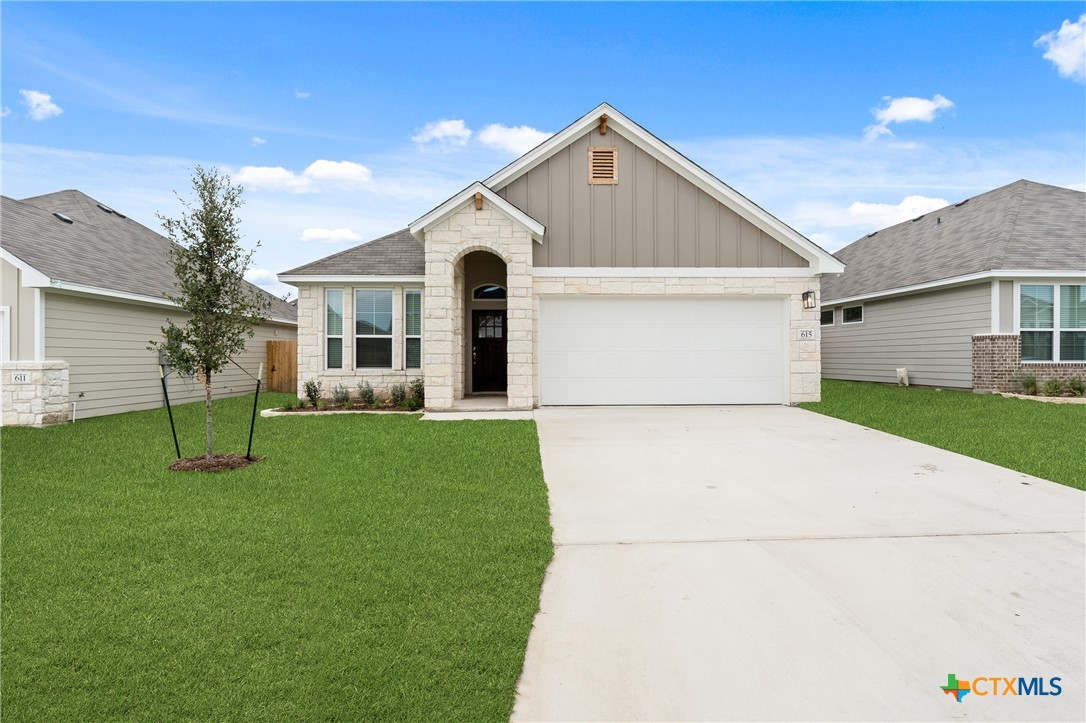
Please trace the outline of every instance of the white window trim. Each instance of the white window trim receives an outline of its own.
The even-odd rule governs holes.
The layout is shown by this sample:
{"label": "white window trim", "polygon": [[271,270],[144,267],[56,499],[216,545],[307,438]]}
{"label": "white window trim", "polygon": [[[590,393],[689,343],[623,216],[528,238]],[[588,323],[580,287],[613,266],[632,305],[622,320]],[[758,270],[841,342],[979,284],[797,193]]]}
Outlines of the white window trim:
{"label": "white window trim", "polygon": [[[1014,286],[1015,303],[1013,307],[1014,311],[1014,327],[1020,339],[1023,331],[1039,331],[1052,333],[1052,360],[1030,360],[1020,359],[1020,363],[1024,365],[1065,364],[1073,364],[1077,365],[1086,364],[1086,360],[1060,360],[1060,333],[1064,331],[1071,332],[1082,332],[1086,329],[1064,328],[1060,325],[1060,286],[1086,285],[1086,280],[1078,279],[1062,280],[1030,280],[1025,282],[1015,281]],[[1021,324],[1021,285],[1030,285],[1051,286],[1053,290],[1053,326],[1049,328],[1032,328],[1022,329]]]}
{"label": "white window trim", "polygon": [[[345,354],[344,346],[344,337],[343,328],[346,324],[346,319],[345,310],[347,294],[345,288],[325,288],[325,314],[324,318],[325,324],[325,335],[324,356],[325,370],[336,371],[342,371]],[[340,308],[341,326],[341,333],[337,335],[328,332],[328,315],[329,293],[336,291],[340,292],[341,310]],[[328,347],[327,340],[339,338],[341,343],[340,362],[340,366],[335,368],[329,366],[328,353]]]}
{"label": "white window trim", "polygon": [[[355,325],[354,337],[355,341],[355,347],[353,357],[354,369],[361,371],[391,371],[396,370],[396,361],[395,348],[392,349],[390,366],[386,367],[362,367],[358,365],[357,340],[361,338],[374,339],[389,339],[391,348],[395,346],[395,288],[365,287],[367,288],[355,288],[352,293],[353,311],[352,321]],[[389,293],[393,301],[392,316],[392,326],[391,333],[384,335],[361,335],[357,333],[358,312],[357,307],[357,294],[362,291],[375,292],[384,291]]]}
{"label": "white window trim", "polygon": [[[862,302],[861,304],[849,304],[851,305],[841,307],[841,326],[851,326],[864,324],[866,320],[866,315],[865,306]],[[851,308],[860,308],[861,312],[861,319],[858,321],[845,321],[845,310]]]}
{"label": "white window trim", "polygon": [[823,323],[820,315],[820,327],[829,327],[836,326],[836,320],[837,316],[836,312],[836,308],[831,308],[829,309],[821,309],[819,314],[827,312],[827,311],[831,313],[831,319],[829,323]]}
{"label": "white window trim", "polygon": [[[425,315],[423,310],[424,290],[412,288],[413,289],[403,289],[403,326],[404,332],[403,367],[405,371],[412,370],[421,370],[423,367],[423,327]],[[418,294],[419,298],[419,313],[420,317],[419,332],[417,335],[407,334],[407,306],[406,302],[408,294]],[[419,346],[420,350],[418,367],[410,367],[407,363],[407,339],[419,339]]]}

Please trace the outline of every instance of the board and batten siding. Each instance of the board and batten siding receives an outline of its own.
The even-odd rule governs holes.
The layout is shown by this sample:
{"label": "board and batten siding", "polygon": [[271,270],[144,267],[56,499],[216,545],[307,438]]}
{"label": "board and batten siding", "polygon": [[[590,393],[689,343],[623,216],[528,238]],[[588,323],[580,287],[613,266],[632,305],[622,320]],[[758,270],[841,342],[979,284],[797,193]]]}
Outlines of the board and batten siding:
{"label": "board and batten siding", "polygon": [[[160,330],[168,316],[178,323],[183,323],[185,315],[179,311],[55,293],[45,293],[45,350],[47,359],[69,362],[69,400],[75,403],[78,418],[163,407],[157,353],[147,349],[149,342],[162,336]],[[235,360],[255,377],[266,356],[266,341],[273,339],[296,339],[296,330],[292,326],[267,323],[256,329],[244,352]],[[216,398],[252,393],[256,381],[235,366],[230,364],[222,374],[213,376],[213,393]],[[194,379],[173,374],[168,379],[171,405],[204,400],[203,386]]]}
{"label": "board and batten siding", "polygon": [[862,324],[842,325],[841,305],[835,305],[835,325],[821,327],[822,378],[893,383],[897,381],[896,368],[907,366],[910,384],[962,388],[972,388],[972,335],[991,332],[991,284],[985,283],[913,295],[865,302]]}
{"label": "board and batten siding", "polygon": [[[602,137],[596,129],[588,132],[526,173],[495,191],[547,227],[543,242],[533,247],[533,266],[539,267],[808,267],[809,262],[753,225],[611,128]],[[617,146],[617,185],[588,184],[588,148]]]}

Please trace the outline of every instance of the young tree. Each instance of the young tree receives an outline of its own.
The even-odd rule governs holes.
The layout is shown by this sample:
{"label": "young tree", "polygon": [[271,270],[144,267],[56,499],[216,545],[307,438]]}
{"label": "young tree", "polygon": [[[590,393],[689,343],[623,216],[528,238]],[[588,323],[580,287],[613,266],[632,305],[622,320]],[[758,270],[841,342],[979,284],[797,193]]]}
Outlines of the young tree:
{"label": "young tree", "polygon": [[233,357],[242,352],[255,327],[264,321],[269,304],[267,297],[243,280],[254,251],[241,249],[236,211],[241,205],[242,187],[231,185],[230,177],[197,165],[191,182],[197,197],[192,202],[178,196],[185,209],[177,220],[157,213],[173,245],[171,257],[177,281],[178,294],[165,296],[189,314],[186,324],[178,326],[170,318],[162,329],[164,340],[151,343],[151,348],[164,351],[168,364],[179,372],[195,375],[205,388],[206,422],[206,459],[213,457],[212,376],[223,371]]}

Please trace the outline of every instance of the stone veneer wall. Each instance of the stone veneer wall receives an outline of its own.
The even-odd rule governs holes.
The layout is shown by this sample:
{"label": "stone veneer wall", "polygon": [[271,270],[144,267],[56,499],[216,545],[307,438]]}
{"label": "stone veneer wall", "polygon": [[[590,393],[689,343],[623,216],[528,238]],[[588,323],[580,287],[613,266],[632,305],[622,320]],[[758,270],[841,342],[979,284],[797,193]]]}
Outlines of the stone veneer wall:
{"label": "stone veneer wall", "polygon": [[473,251],[490,251],[506,262],[507,311],[507,353],[508,357],[507,402],[510,409],[529,409],[535,405],[534,322],[532,264],[533,240],[528,232],[485,201],[481,210],[476,211],[473,200],[426,232],[426,280],[424,301],[423,348],[427,408],[448,409],[464,394],[465,361],[462,340],[464,332],[464,280],[463,257]]}
{"label": "stone veneer wall", "polygon": [[[70,420],[69,389],[69,364],[64,361],[11,361],[3,363],[2,378],[2,420],[4,425],[22,425],[39,427],[64,422]],[[13,384],[13,375],[17,373],[26,373],[30,375],[29,383]]]}
{"label": "stone veneer wall", "polygon": [[[323,385],[323,395],[330,398],[333,386],[340,384],[347,386],[353,395],[357,397],[357,383],[367,381],[378,394],[387,395],[393,384],[405,384],[424,375],[421,369],[360,370],[354,368],[354,312],[353,289],[372,287],[376,284],[367,285],[346,283],[341,285],[298,284],[297,391],[299,398],[304,398],[304,382],[318,379]],[[344,293],[343,369],[324,369],[325,353],[324,344],[325,314],[324,297],[326,288],[342,289]],[[402,367],[403,355],[403,289],[418,289],[417,285],[413,286],[395,283],[376,286],[393,289],[393,363]]]}
{"label": "stone veneer wall", "polygon": [[1040,384],[1049,379],[1068,379],[1075,377],[1086,379],[1086,362],[1022,362],[1021,357],[1021,339],[1019,334],[986,334],[972,336],[973,391],[979,393],[1016,391],[1019,387],[1018,378],[1023,374],[1033,374]]}
{"label": "stone veneer wall", "polygon": [[[649,296],[657,295],[772,296],[788,298],[789,316],[790,404],[820,401],[821,365],[818,310],[804,310],[802,306],[802,293],[808,290],[819,291],[819,278],[771,277],[759,278],[718,277],[714,278],[692,277],[539,277],[534,283],[536,301],[534,319],[538,321],[538,300],[540,296],[569,294],[584,295],[626,295]],[[798,338],[800,329],[815,330],[815,340],[802,340]],[[538,403],[538,389],[534,400]]]}

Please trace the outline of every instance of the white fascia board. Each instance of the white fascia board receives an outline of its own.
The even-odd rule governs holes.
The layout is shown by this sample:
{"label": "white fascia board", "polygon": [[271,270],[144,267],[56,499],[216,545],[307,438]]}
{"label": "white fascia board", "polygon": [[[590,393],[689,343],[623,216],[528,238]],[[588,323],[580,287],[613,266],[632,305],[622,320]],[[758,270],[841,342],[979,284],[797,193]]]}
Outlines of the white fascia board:
{"label": "white fascia board", "polygon": [[793,267],[755,268],[730,267],[535,267],[532,272],[534,278],[574,277],[578,278],[593,277],[611,278],[618,277],[651,278],[677,277],[698,278],[756,278],[779,277],[812,278],[817,274],[811,268]]}
{"label": "white fascia board", "polygon": [[98,287],[54,280],[50,285],[49,289],[54,291],[95,296],[157,306],[179,308],[176,304],[166,298],[120,291]]}
{"label": "white fascia board", "polygon": [[422,242],[424,231],[448,217],[473,200],[476,193],[480,194],[492,205],[513,221],[525,228],[532,236],[534,240],[541,243],[546,227],[497,194],[481,182],[475,182],[445,202],[410,224],[409,231]]}
{"label": "white fascia board", "polygon": [[21,273],[21,285],[28,288],[41,287],[47,287],[51,285],[52,279],[5,249],[0,248],[0,258],[17,268]]}
{"label": "white fascia board", "polygon": [[1076,272],[1061,271],[1007,270],[1000,269],[980,272],[906,286],[882,290],[854,296],[823,300],[822,305],[835,305],[886,297],[905,295],[946,287],[950,287],[989,280],[1036,279],[1053,279],[1082,278],[1086,283],[1086,272],[1077,272],[1079,276],[1075,276]]}
{"label": "white fascia board", "polygon": [[359,275],[301,274],[297,275],[287,274],[280,274],[277,278],[281,282],[293,285],[300,283],[318,283],[333,284],[356,283],[387,283],[424,284],[425,280],[425,275],[403,275],[399,276],[387,275]]}
{"label": "white fascia board", "polygon": [[819,274],[843,273],[845,267],[841,261],[765,210],[626,117],[608,104],[604,103],[520,158],[485,180],[486,186],[496,188],[529,171],[584,132],[598,126],[600,114],[608,115],[608,125],[621,131],[674,171],[809,261]]}

